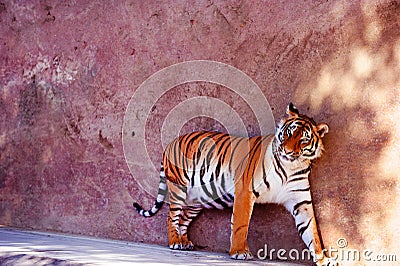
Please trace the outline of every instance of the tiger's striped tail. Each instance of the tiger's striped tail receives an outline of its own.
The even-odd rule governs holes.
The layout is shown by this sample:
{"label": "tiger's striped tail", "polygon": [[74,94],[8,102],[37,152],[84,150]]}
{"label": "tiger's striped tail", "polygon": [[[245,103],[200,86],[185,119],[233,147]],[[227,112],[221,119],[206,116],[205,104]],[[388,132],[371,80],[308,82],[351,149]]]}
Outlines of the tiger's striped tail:
{"label": "tiger's striped tail", "polygon": [[155,215],[161,208],[163,206],[166,195],[168,191],[166,181],[163,165],[161,164],[160,176],[160,180],[157,198],[153,206],[150,210],[144,210],[137,202],[133,203],[133,205],[138,213],[142,216],[147,217],[151,217]]}

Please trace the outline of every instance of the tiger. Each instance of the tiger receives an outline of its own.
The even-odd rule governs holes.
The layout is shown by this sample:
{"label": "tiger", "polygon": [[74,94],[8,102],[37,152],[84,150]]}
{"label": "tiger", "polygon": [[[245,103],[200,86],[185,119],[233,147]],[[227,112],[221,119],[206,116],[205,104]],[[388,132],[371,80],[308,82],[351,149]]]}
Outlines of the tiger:
{"label": "tiger", "polygon": [[324,150],[322,139],[330,130],[326,123],[317,124],[313,119],[301,113],[291,102],[286,109],[287,116],[280,121],[275,134],[245,138],[224,133],[205,131],[197,131],[180,136],[167,145],[164,150],[161,164],[158,194],[153,207],[149,210],[144,210],[136,201],[133,205],[137,212],[143,217],[152,217],[161,209],[167,196],[169,196],[168,237],[169,248],[180,250],[193,250],[194,244],[188,239],[188,228],[193,219],[204,209],[216,208],[221,209],[233,207],[233,213],[231,217],[230,258],[240,260],[249,260],[254,258],[248,247],[247,239],[250,220],[254,204],[274,203],[283,205],[292,215],[299,234],[312,255],[316,265],[338,265],[335,259],[325,256],[319,236],[311,195],[308,177],[311,171],[312,161],[320,156]]}

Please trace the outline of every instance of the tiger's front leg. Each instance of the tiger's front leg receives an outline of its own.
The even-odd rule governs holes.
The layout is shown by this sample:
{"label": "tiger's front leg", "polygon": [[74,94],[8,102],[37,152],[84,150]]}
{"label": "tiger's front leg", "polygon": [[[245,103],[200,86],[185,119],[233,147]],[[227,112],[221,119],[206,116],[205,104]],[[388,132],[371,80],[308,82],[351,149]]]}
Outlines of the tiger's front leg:
{"label": "tiger's front leg", "polygon": [[[318,229],[311,200],[304,200],[304,198],[301,200],[293,200],[285,204],[286,208],[290,211],[293,216],[295,220],[296,227],[298,231],[300,236],[304,242],[307,246],[312,256],[315,263],[320,266],[331,266],[338,265],[335,259],[330,258],[325,256],[324,252],[319,236]],[[311,195],[309,198],[311,199]]]}
{"label": "tiger's front leg", "polygon": [[238,195],[235,195],[232,218],[231,223],[231,239],[230,256],[232,259],[245,260],[249,260],[253,258],[253,256],[250,251],[247,243],[247,239],[250,220],[255,201],[254,195],[249,191],[245,191]]}

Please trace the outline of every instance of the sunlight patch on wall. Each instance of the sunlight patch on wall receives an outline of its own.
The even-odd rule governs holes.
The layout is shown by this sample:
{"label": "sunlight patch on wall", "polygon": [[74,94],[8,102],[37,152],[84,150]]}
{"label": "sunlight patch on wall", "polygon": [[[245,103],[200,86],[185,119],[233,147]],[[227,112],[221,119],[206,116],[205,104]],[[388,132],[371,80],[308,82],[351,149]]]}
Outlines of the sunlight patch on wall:
{"label": "sunlight patch on wall", "polygon": [[349,73],[342,73],[341,78],[336,80],[337,95],[337,99],[333,102],[333,106],[336,110],[340,110],[344,108],[342,107],[354,107],[358,104],[358,100],[360,96],[360,92],[361,91],[356,88],[356,81],[353,74]]}
{"label": "sunlight patch on wall", "polygon": [[[354,108],[360,105],[367,105],[374,110],[378,110],[387,104],[393,97],[394,86],[400,81],[400,77],[397,73],[398,69],[388,62],[390,58],[390,49],[384,47],[377,52],[373,53],[369,51],[363,46],[355,46],[351,50],[347,59],[335,59],[324,66],[321,71],[316,81],[311,81],[311,84],[301,85],[307,88],[307,90],[300,89],[296,91],[295,97],[300,103],[309,104],[314,112],[318,112],[325,101],[330,101],[333,111],[340,111],[349,108]],[[400,41],[393,50],[396,60],[400,62]]]}
{"label": "sunlight patch on wall", "polygon": [[400,40],[398,40],[394,46],[394,50],[393,48],[394,53],[393,53],[398,65],[400,65]]}
{"label": "sunlight patch on wall", "polygon": [[367,42],[372,43],[378,41],[381,35],[381,32],[382,28],[378,21],[373,21],[366,25],[365,34],[365,38]]}
{"label": "sunlight patch on wall", "polygon": [[377,167],[373,167],[372,171],[377,170],[379,174],[377,176],[378,179],[392,179],[397,180],[398,176],[400,172],[400,132],[400,124],[398,123],[398,119],[400,112],[400,103],[398,105],[378,114],[377,120],[381,122],[382,126],[385,126],[387,130],[391,132],[391,135],[385,146],[382,151],[377,161]]}
{"label": "sunlight patch on wall", "polygon": [[366,1],[365,0],[362,6],[361,4],[361,10],[364,16],[364,22],[365,26],[364,33],[364,39],[370,44],[372,44],[380,40],[382,30],[382,26],[378,20],[376,18],[378,14],[377,13],[376,8],[374,5],[375,3],[371,1],[370,2]]}
{"label": "sunlight patch on wall", "polygon": [[365,48],[359,48],[352,53],[351,60],[352,66],[354,73],[357,78],[364,78],[368,77],[371,73],[373,69],[373,60],[371,56],[367,51]]}
{"label": "sunlight patch on wall", "polygon": [[331,73],[331,68],[330,70],[327,66],[326,68],[322,70],[314,93],[308,94],[311,92],[303,93],[299,93],[295,96],[302,102],[305,102],[308,98],[311,102],[311,107],[315,110],[319,110],[322,104],[324,99],[333,93],[334,85],[334,78]]}
{"label": "sunlight patch on wall", "polygon": [[359,141],[364,141],[366,140],[366,136],[365,132],[367,132],[368,126],[366,122],[366,121],[359,119],[360,120],[355,120],[350,126],[349,124],[346,133],[346,135],[353,139],[355,139]]}
{"label": "sunlight patch on wall", "polygon": [[345,15],[348,9],[350,4],[348,1],[344,0],[340,1],[335,2],[333,7],[330,13],[335,20],[342,19]]}
{"label": "sunlight patch on wall", "polygon": [[[368,190],[360,196],[362,200],[363,212],[360,216],[357,226],[365,242],[365,247],[378,253],[385,254],[392,254],[398,252],[396,249],[398,246],[398,237],[400,234],[400,230],[398,226],[400,219],[400,192],[400,187],[396,177],[390,178],[386,176],[386,180],[370,180],[367,182]],[[380,169],[376,169],[377,174]]]}

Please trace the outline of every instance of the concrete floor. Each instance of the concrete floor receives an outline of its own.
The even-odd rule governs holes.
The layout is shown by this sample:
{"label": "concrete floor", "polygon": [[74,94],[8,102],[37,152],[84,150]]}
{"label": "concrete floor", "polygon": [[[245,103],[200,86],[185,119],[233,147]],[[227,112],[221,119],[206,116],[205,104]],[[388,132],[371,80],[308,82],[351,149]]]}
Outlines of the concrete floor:
{"label": "concrete floor", "polygon": [[284,265],[288,266],[297,264],[282,262],[271,262],[255,260],[248,262],[240,262],[229,259],[227,254],[192,251],[188,252],[184,251],[173,251],[165,247],[152,245],[100,239],[78,236],[30,231],[25,231],[4,227],[0,227],[0,265],[113,265],[132,265],[136,264],[157,265],[269,265],[273,266]]}

